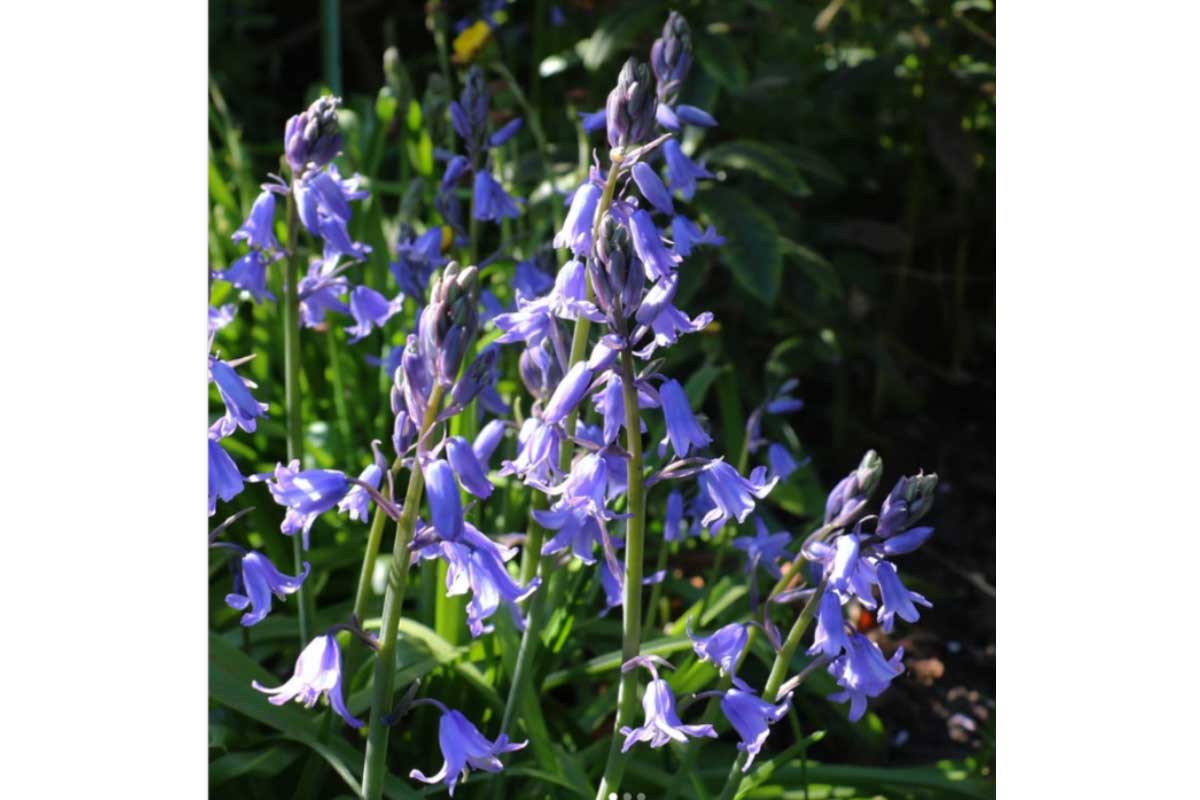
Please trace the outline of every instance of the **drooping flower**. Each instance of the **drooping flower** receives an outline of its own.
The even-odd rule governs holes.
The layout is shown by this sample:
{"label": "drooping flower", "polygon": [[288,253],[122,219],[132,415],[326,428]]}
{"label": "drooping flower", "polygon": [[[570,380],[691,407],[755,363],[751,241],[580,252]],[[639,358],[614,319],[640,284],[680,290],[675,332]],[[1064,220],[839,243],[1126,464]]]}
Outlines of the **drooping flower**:
{"label": "drooping flower", "polygon": [[828,670],[844,691],[829,696],[829,700],[840,703],[850,701],[849,720],[854,722],[861,718],[866,711],[868,698],[877,697],[890,686],[891,681],[905,670],[902,663],[904,649],[899,647],[891,659],[886,659],[877,645],[865,636],[856,632],[850,636],[845,653],[829,665]]}
{"label": "drooping flower", "polygon": [[676,700],[667,681],[656,677],[648,685],[643,696],[644,724],[636,728],[622,727],[619,732],[626,737],[621,752],[626,752],[637,742],[648,742],[652,748],[659,748],[671,741],[686,742],[689,736],[695,738],[702,737],[717,738],[718,734],[711,724],[686,725],[682,723],[676,712]]}
{"label": "drooping flower", "polygon": [[671,137],[663,145],[663,151],[668,171],[668,184],[673,191],[678,191],[685,200],[691,200],[694,194],[697,180],[714,178],[713,174],[704,168],[703,164],[696,164],[684,153],[675,139]]}
{"label": "drooping flower", "polygon": [[327,268],[326,263],[320,259],[311,261],[307,274],[298,282],[300,321],[305,327],[312,328],[324,323],[326,312],[331,311],[349,315],[350,309],[340,298],[348,286],[346,279]]}
{"label": "drooping flower", "polygon": [[519,474],[524,480],[548,484],[553,476],[558,474],[558,463],[560,446],[565,435],[561,427],[556,424],[548,424],[534,416],[526,419],[518,433],[518,451],[516,459],[503,461],[500,475]]}
{"label": "drooping flower", "polygon": [[520,210],[516,202],[503,188],[487,170],[481,170],[476,173],[474,181],[474,206],[473,217],[478,220],[489,220],[498,222],[505,218],[513,218],[519,216]]}
{"label": "drooping flower", "polygon": [[667,430],[667,436],[677,457],[686,457],[691,447],[702,448],[711,443],[711,438],[700,426],[692,412],[689,400],[682,386],[676,380],[668,379],[658,388]]}
{"label": "drooping flower", "polygon": [[210,518],[215,512],[217,499],[228,502],[238,495],[244,488],[244,478],[233,460],[220,444],[214,434],[210,433],[208,440],[208,514]]}
{"label": "drooping flower", "polygon": [[791,534],[786,531],[770,534],[762,518],[756,515],[755,519],[756,533],[755,537],[737,537],[732,542],[734,547],[747,553],[747,571],[752,574],[758,566],[762,566],[772,577],[780,578],[782,574],[778,563],[779,559],[790,559],[792,555],[785,549],[791,539]]}
{"label": "drooping flower", "polygon": [[266,556],[256,551],[249,551],[241,558],[241,572],[239,581],[235,583],[235,590],[224,597],[226,604],[236,610],[252,609],[241,617],[242,626],[252,626],[265,619],[271,610],[273,593],[281,600],[298,590],[310,572],[309,562],[304,562],[301,573],[293,578],[280,572]]}
{"label": "drooping flower", "polygon": [[670,542],[679,540],[685,537],[687,532],[683,518],[683,497],[679,491],[673,490],[667,497],[664,519],[663,537],[665,541]]}
{"label": "drooping flower", "polygon": [[790,692],[778,705],[773,705],[750,692],[737,688],[731,688],[723,696],[720,703],[722,711],[742,740],[736,747],[747,754],[748,758],[742,768],[742,773],[747,772],[768,737],[770,730],[770,725],[778,721],[787,713],[792,697]]}
{"label": "drooping flower", "polygon": [[875,567],[862,551],[860,534],[848,533],[837,537],[832,547],[821,547],[822,543],[814,543],[808,550],[818,557],[809,559],[824,563],[824,575],[830,588],[844,598],[855,596],[864,606],[874,609],[876,605],[871,587],[876,581]]}
{"label": "drooping flower", "polygon": [[[275,501],[288,509],[281,527],[281,531],[289,536],[301,531],[305,551],[309,546],[309,534],[313,523],[320,514],[333,508],[345,497],[352,485],[343,472],[324,469],[301,470],[298,458],[285,466],[278,464],[273,473],[274,480],[266,482]],[[251,480],[261,480],[263,476],[253,476]]]}
{"label": "drooping flower", "polygon": [[447,457],[463,488],[480,499],[487,499],[492,494],[494,487],[487,479],[484,467],[477,457],[471,444],[464,437],[454,436],[446,440]]}
{"label": "drooping flower", "polygon": [[256,305],[265,300],[275,301],[275,296],[266,289],[266,270],[269,262],[267,256],[258,250],[251,250],[233,262],[226,271],[215,273],[215,278],[229,283],[233,286],[250,294]]}
{"label": "drooping flower", "polygon": [[572,196],[569,209],[562,227],[552,241],[555,248],[570,248],[575,255],[581,257],[588,255],[592,246],[592,232],[595,210],[602,191],[589,179],[578,188]]}
{"label": "drooping flower", "polygon": [[226,414],[218,422],[220,437],[228,436],[239,428],[251,434],[256,430],[256,418],[266,416],[267,404],[256,401],[245,382],[229,364],[219,359],[210,358],[209,363],[211,376],[226,407]]}
{"label": "drooping flower", "polygon": [[270,189],[264,189],[257,197],[246,220],[231,237],[235,241],[244,240],[253,248],[271,250],[280,250],[280,245],[274,233],[275,194]]}
{"label": "drooping flower", "polygon": [[208,333],[210,338],[218,331],[222,329],[232,322],[236,313],[236,306],[232,302],[218,307],[209,307],[208,312]]}
{"label": "drooping flower", "polygon": [[748,640],[748,633],[745,626],[739,623],[729,623],[707,637],[695,637],[692,633],[690,616],[686,622],[686,632],[693,645],[693,650],[700,659],[710,661],[723,675],[735,676],[738,663]]}
{"label": "drooping flower", "polygon": [[653,318],[649,325],[654,335],[651,341],[643,348],[634,352],[639,358],[649,359],[656,349],[671,346],[677,341],[680,334],[694,333],[706,327],[713,319],[712,313],[707,311],[703,312],[692,319],[668,302]]}
{"label": "drooping flower", "polygon": [[784,481],[799,468],[799,465],[786,447],[778,443],[772,443],[768,449],[769,474],[776,477],[780,480]]}
{"label": "drooping flower", "polygon": [[442,459],[434,459],[422,465],[432,522],[434,527],[442,538],[455,541],[461,537],[464,529],[464,520],[459,488],[450,465]]}
{"label": "drooping flower", "polygon": [[[355,484],[338,504],[338,511],[347,512],[350,519],[365,522],[368,517],[371,498],[364,486]],[[374,456],[373,461],[360,474],[358,480],[374,489],[379,489],[385,469],[386,464],[378,448],[378,441],[373,441],[372,448]]]}
{"label": "drooping flower", "polygon": [[653,168],[644,161],[640,161],[631,168],[632,176],[642,194],[651,205],[661,212],[670,215],[674,215],[674,207],[670,194]]}
{"label": "drooping flower", "polygon": [[439,744],[444,761],[440,770],[431,776],[426,776],[420,769],[410,770],[409,777],[428,784],[445,783],[450,797],[454,795],[456,784],[469,773],[469,767],[493,773],[501,771],[503,767],[497,755],[523,749],[528,742],[511,742],[503,732],[494,742],[487,740],[473,724],[460,712],[447,708],[436,701],[430,701],[440,707],[443,713],[439,723]]}
{"label": "drooping flower", "polygon": [[603,545],[603,535],[598,515],[580,504],[573,505],[561,501],[549,510],[534,510],[532,514],[539,525],[548,530],[558,531],[555,535],[543,544],[540,554],[547,555],[557,553],[569,548],[574,556],[589,566],[597,562],[593,555],[596,545]]}
{"label": "drooping flower", "polygon": [[403,308],[403,294],[390,301],[380,293],[364,285],[359,285],[351,291],[349,301],[349,311],[356,324],[345,329],[350,336],[348,343],[353,344],[366,337],[376,327],[382,327],[384,323]]}
{"label": "drooping flower", "polygon": [[935,528],[922,526],[912,528],[902,533],[894,535],[880,542],[874,545],[883,555],[892,556],[904,554],[914,551],[932,536]]}
{"label": "drooping flower", "polygon": [[682,260],[680,256],[669,251],[664,245],[658,229],[649,213],[643,209],[637,209],[630,214],[629,219],[630,237],[638,257],[645,267],[646,274],[657,280],[672,275],[676,267]]}
{"label": "drooping flower", "polygon": [[481,465],[487,465],[504,435],[507,427],[504,421],[499,419],[493,419],[483,427],[472,444],[474,455]]}
{"label": "drooping flower", "polygon": [[675,252],[681,256],[688,257],[697,245],[708,245],[719,246],[725,243],[725,238],[717,233],[714,227],[710,225],[702,232],[694,222],[682,215],[675,215],[672,220],[672,235]]}
{"label": "drooping flower", "polygon": [[542,412],[542,420],[549,424],[557,423],[561,421],[572,411],[576,408],[585,395],[590,385],[592,377],[592,372],[584,362],[580,362],[568,371],[546,405]]}
{"label": "drooping flower", "polygon": [[306,646],[297,659],[292,677],[284,684],[274,689],[263,686],[256,680],[252,682],[252,687],[271,696],[267,699],[274,705],[282,705],[294,699],[310,709],[324,693],[335,712],[354,728],[362,727],[364,723],[351,715],[344,703],[341,652],[334,635],[325,634],[316,637]]}
{"label": "drooping flower", "polygon": [[932,608],[932,603],[920,594],[907,589],[899,579],[896,569],[890,562],[881,561],[874,567],[882,599],[878,614],[878,620],[885,631],[891,633],[894,626],[894,617],[898,616],[911,624],[917,622],[921,616],[913,603]]}
{"label": "drooping flower", "polygon": [[836,658],[847,646],[848,642],[840,600],[835,592],[827,590],[823,593],[818,605],[813,643],[808,650],[809,655],[821,652],[830,658]]}
{"label": "drooping flower", "polygon": [[720,457],[710,462],[699,472],[698,481],[701,488],[713,502],[714,508],[705,515],[700,524],[714,532],[719,529],[732,517],[740,523],[755,509],[755,498],[762,500],[774,487],[776,480],[765,481],[752,479],[759,476],[757,468],[750,481],[743,477]]}

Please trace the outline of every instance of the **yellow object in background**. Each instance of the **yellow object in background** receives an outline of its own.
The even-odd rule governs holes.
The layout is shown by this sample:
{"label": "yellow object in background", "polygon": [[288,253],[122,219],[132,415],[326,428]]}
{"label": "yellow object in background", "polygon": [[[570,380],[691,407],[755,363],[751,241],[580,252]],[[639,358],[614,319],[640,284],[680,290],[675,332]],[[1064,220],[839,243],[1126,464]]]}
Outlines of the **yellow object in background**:
{"label": "yellow object in background", "polygon": [[478,20],[462,31],[454,40],[452,44],[453,51],[452,60],[458,64],[470,63],[475,58],[491,38],[491,28],[484,20]]}
{"label": "yellow object in background", "polygon": [[448,225],[443,225],[441,229],[441,243],[440,248],[442,253],[448,252],[453,242],[453,229]]}

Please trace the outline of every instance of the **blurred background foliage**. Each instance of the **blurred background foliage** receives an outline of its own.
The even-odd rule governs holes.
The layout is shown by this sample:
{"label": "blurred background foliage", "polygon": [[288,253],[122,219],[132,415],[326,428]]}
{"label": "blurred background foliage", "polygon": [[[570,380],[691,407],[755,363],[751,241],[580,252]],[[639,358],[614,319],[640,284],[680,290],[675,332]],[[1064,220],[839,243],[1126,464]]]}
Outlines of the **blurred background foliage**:
{"label": "blurred background foliage", "polygon": [[[820,510],[824,491],[875,447],[888,465],[883,488],[921,467],[942,476],[934,539],[905,563],[912,587],[936,603],[918,624],[895,634],[908,651],[908,673],[853,727],[817,680],[797,706],[806,728],[828,731],[807,753],[840,765],[807,765],[808,796],[956,796],[952,773],[988,774],[994,758],[994,608],[995,54],[993,5],[986,0],[871,2],[576,0],[499,3],[362,0],[342,3],[214,0],[210,3],[210,265],[223,270],[242,250],[229,240],[269,172],[278,171],[283,122],[326,87],[346,97],[346,163],[367,176],[372,196],[355,215],[355,237],[376,247],[365,269],[376,287],[393,286],[386,266],[401,222],[434,223],[431,189],[442,171],[432,151],[451,142],[443,104],[460,89],[460,68],[474,59],[489,65],[495,122],[526,115],[526,131],[501,153],[504,177],[529,202],[522,217],[502,227],[483,225],[476,254],[501,252],[488,277],[503,302],[513,259],[533,256],[529,243],[549,241],[563,212],[558,193],[573,189],[599,135],[583,141],[576,113],[601,108],[620,64],[630,53],[644,58],[671,7],[686,14],[694,31],[696,63],[682,99],[713,111],[720,127],[687,133],[719,179],[700,189],[691,207],[729,239],[725,248],[701,248],[687,261],[681,308],[713,311],[718,323],[671,349],[667,371],[684,378],[730,456],[741,451],[745,417],[784,379],[797,376],[806,406],[776,433],[812,461],[774,495],[773,520],[798,535]],[[275,615],[241,641],[234,613],[221,603],[222,560],[214,557],[212,660],[227,667],[228,692],[210,715],[214,795],[283,797],[264,788],[285,770],[300,791],[338,761],[334,751],[304,761],[299,744],[326,740],[311,718],[267,705],[235,684],[262,664],[286,670],[295,654],[278,646],[295,634],[292,619]],[[369,440],[388,435],[387,377],[340,337],[304,335],[306,447],[314,464],[356,471],[367,463]],[[281,349],[276,308],[245,303],[221,340],[257,357],[241,371],[262,385],[274,412],[257,433],[223,442],[247,473],[269,468],[284,452]],[[320,601],[318,621],[341,621],[357,570],[359,529],[328,514],[309,557]],[[263,499],[250,521],[250,542],[289,565],[276,511]],[[521,530],[528,498],[511,490],[493,520],[497,530]],[[689,549],[667,593],[688,594],[684,575],[700,573],[712,562],[710,549]],[[366,343],[375,356],[403,340],[402,322]],[[285,735],[264,740],[228,709],[259,719]],[[461,36],[454,30],[498,9],[498,25]],[[546,714],[595,714],[563,699]],[[216,283],[211,304],[236,300],[227,284]],[[510,365],[500,393],[520,397]],[[438,631],[443,643],[466,644],[461,631]],[[605,629],[602,621],[575,622],[575,631]],[[426,673],[455,660],[437,653]],[[570,619],[551,631],[566,642]]]}

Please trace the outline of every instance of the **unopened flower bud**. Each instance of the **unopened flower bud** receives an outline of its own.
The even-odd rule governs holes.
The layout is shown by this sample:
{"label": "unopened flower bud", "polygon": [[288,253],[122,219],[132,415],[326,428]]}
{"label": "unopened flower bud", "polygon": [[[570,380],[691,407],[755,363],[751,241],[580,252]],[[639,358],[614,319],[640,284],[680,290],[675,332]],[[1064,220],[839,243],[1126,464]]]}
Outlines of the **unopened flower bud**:
{"label": "unopened flower bud", "polygon": [[297,178],[309,168],[319,169],[329,163],[339,152],[341,144],[337,115],[337,107],[342,102],[340,98],[326,95],[317,99],[303,112],[290,118],[285,127],[285,153],[290,167]]}
{"label": "unopened flower bud", "polygon": [[677,12],[671,11],[662,31],[662,36],[654,42],[651,51],[651,63],[657,82],[658,102],[667,103],[672,102],[681,82],[686,76],[691,64],[691,47],[690,28],[685,18]]}
{"label": "unopened flower bud", "polygon": [[623,150],[641,143],[646,140],[655,122],[656,99],[649,67],[631,57],[621,69],[616,87],[609,94],[606,105],[606,123],[610,147]]}
{"label": "unopened flower bud", "polygon": [[840,481],[828,495],[825,516],[825,524],[837,527],[843,527],[851,524],[863,509],[867,501],[878,485],[882,471],[882,459],[871,449],[864,456],[857,469]]}
{"label": "unopened flower bud", "polygon": [[876,531],[880,537],[890,537],[908,529],[921,519],[932,507],[938,479],[936,474],[927,475],[919,474],[901,478],[883,502]]}

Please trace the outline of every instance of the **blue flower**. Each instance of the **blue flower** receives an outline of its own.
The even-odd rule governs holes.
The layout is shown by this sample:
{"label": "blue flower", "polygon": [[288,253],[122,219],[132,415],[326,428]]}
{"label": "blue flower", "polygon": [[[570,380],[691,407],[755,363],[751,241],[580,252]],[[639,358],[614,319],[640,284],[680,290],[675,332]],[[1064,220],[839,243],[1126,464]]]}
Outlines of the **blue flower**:
{"label": "blue flower", "polygon": [[519,117],[507,123],[493,134],[488,141],[488,148],[496,148],[500,147],[512,139],[521,128],[523,124],[523,119]]}
{"label": "blue flower", "polygon": [[707,326],[714,318],[711,312],[703,312],[694,318],[690,318],[673,305],[668,302],[653,318],[649,324],[654,335],[651,341],[643,348],[634,353],[640,358],[648,360],[656,349],[672,346],[681,334],[698,332]]}
{"label": "blue flower", "polygon": [[576,256],[584,257],[588,255],[592,246],[592,230],[595,211],[602,190],[590,179],[576,189],[571,199],[569,209],[562,227],[553,239],[553,246],[557,248],[570,248]]}
{"label": "blue flower", "polygon": [[902,664],[903,648],[899,648],[890,660],[885,658],[878,645],[856,632],[851,635],[845,653],[831,664],[827,669],[844,691],[830,695],[829,700],[840,703],[850,701],[849,720],[854,722],[861,718],[866,710],[868,698],[875,698],[888,688],[892,680],[905,670]]}
{"label": "blue flower", "polygon": [[[323,469],[299,470],[300,460],[293,460],[286,467],[278,464],[273,474],[274,481],[268,481],[267,485],[275,501],[287,509],[280,531],[290,536],[298,531],[302,532],[304,550],[309,548],[309,534],[316,517],[336,506],[345,496],[353,485],[341,471]],[[250,480],[260,480],[262,476],[253,476]]]}
{"label": "blue flower", "polygon": [[272,301],[276,299],[274,295],[266,289],[266,269],[268,265],[267,257],[260,251],[253,249],[232,263],[226,271],[217,273],[214,277],[229,283],[235,287],[249,293],[256,304],[261,303],[264,299]]}
{"label": "blue flower", "polygon": [[208,439],[208,514],[210,518],[215,512],[217,499],[228,502],[238,495],[244,488],[244,479],[233,460],[220,444],[211,432]]}
{"label": "blue flower", "polygon": [[364,285],[356,287],[351,291],[349,301],[349,311],[356,324],[345,329],[351,336],[347,342],[353,344],[366,337],[376,327],[382,327],[389,319],[403,308],[403,294],[389,301],[380,293]]}
{"label": "blue flower", "polygon": [[452,469],[446,461],[439,459],[434,459],[422,465],[432,522],[434,528],[443,539],[454,540],[461,538],[464,530],[464,520],[459,488]]}
{"label": "blue flower", "polygon": [[762,499],[774,488],[776,480],[763,482],[763,474],[756,468],[751,480],[746,479],[722,459],[716,459],[708,463],[698,474],[699,485],[715,505],[701,520],[701,525],[714,532],[720,528],[731,518],[736,518],[740,524],[755,509],[755,498]]}
{"label": "blue flower", "polygon": [[778,443],[772,443],[768,449],[769,474],[776,477],[783,482],[800,467],[787,448]]}
{"label": "blue flower", "polygon": [[697,179],[714,178],[713,174],[706,170],[702,164],[698,165],[683,153],[677,141],[673,138],[667,140],[663,145],[663,152],[667,164],[668,176],[668,184],[673,191],[679,191],[684,200],[689,200],[693,197]]}
{"label": "blue flower", "polygon": [[848,646],[848,641],[839,598],[835,592],[826,590],[820,599],[816,617],[816,626],[813,643],[808,650],[809,655],[821,652],[832,659],[836,657]]}
{"label": "blue flower", "polygon": [[549,424],[558,423],[577,407],[586,394],[592,379],[592,372],[584,362],[579,362],[568,371],[542,411],[542,420]]}
{"label": "blue flower", "polygon": [[681,260],[679,256],[667,250],[663,243],[658,229],[649,213],[643,209],[636,209],[629,215],[629,227],[635,251],[643,263],[647,274],[657,280],[673,274],[676,266]]}
{"label": "blue flower", "polygon": [[311,329],[323,323],[327,312],[331,311],[348,315],[351,309],[339,298],[346,290],[348,285],[345,278],[334,274],[326,268],[326,263],[320,260],[314,260],[310,265],[306,276],[299,281],[298,286],[301,324]]}
{"label": "blue flower", "polygon": [[[338,504],[338,511],[347,512],[350,519],[365,522],[368,516],[371,499],[370,495],[362,485],[355,484]],[[359,481],[368,485],[375,489],[379,489],[386,466],[382,456],[378,449],[378,440],[371,443],[375,459],[359,475]]]}
{"label": "blue flower", "polygon": [[310,572],[310,565],[304,561],[301,573],[294,578],[281,573],[265,555],[251,550],[242,557],[240,579],[235,585],[235,591],[225,595],[226,604],[236,610],[245,610],[248,606],[252,610],[244,614],[240,621],[243,626],[252,626],[265,619],[271,610],[273,593],[281,600],[298,590]]}
{"label": "blue flower", "polygon": [[581,505],[560,501],[548,510],[534,510],[532,513],[535,519],[544,529],[558,531],[552,538],[542,545],[541,555],[550,555],[570,548],[572,554],[586,564],[591,565],[596,563],[594,552],[596,545],[603,545],[603,533],[598,515]]}
{"label": "blue flower", "polygon": [[677,715],[675,698],[668,683],[660,678],[655,678],[647,686],[642,701],[644,716],[644,724],[636,728],[622,727],[619,732],[626,737],[621,752],[626,752],[636,743],[642,741],[648,742],[652,748],[662,747],[671,741],[686,742],[688,737],[700,737],[717,738],[718,734],[711,724],[687,725],[683,724]]}
{"label": "blue flower", "polygon": [[473,768],[493,773],[501,771],[503,767],[497,755],[523,749],[528,742],[510,742],[506,734],[501,734],[494,742],[487,740],[473,724],[462,714],[433,701],[442,708],[443,713],[439,723],[439,744],[444,761],[440,770],[431,776],[427,776],[418,769],[411,769],[408,777],[430,784],[445,782],[449,795],[453,796],[457,783]]}
{"label": "blue flower", "polygon": [[695,653],[702,660],[706,660],[713,664],[721,673],[732,677],[736,674],[737,666],[748,640],[748,633],[744,625],[737,623],[729,623],[707,637],[694,637],[690,628],[691,618],[686,621],[686,634],[692,642]]}
{"label": "blue flower", "polygon": [[551,477],[558,474],[559,451],[564,434],[560,426],[546,423],[542,420],[535,417],[529,417],[518,432],[518,451],[516,459],[503,461],[500,475],[517,474],[527,481],[535,481],[545,484],[550,482]]}
{"label": "blue flower", "polygon": [[755,537],[737,537],[732,542],[733,546],[744,551],[748,555],[747,571],[752,574],[758,566],[762,566],[770,575],[778,579],[782,574],[777,561],[781,559],[791,559],[791,554],[785,549],[791,539],[791,534],[786,531],[769,534],[766,526],[761,517],[755,516],[756,533]]}
{"label": "blue flower", "polygon": [[676,380],[668,379],[658,388],[667,430],[667,436],[677,457],[686,457],[691,447],[702,448],[711,443],[711,438],[699,425],[691,411],[690,403],[682,386]]}
{"label": "blue flower", "polygon": [[683,501],[682,494],[674,489],[667,497],[664,521],[663,536],[665,541],[670,542],[683,539],[687,533],[683,518]]}
{"label": "blue flower", "polygon": [[251,434],[256,430],[256,418],[266,416],[267,404],[256,401],[245,382],[229,364],[219,359],[209,358],[211,377],[226,408],[226,414],[217,424],[220,436],[228,436],[239,428]]}
{"label": "blue flower", "polygon": [[486,499],[492,494],[494,487],[487,479],[484,467],[478,458],[471,444],[462,436],[453,436],[446,440],[447,456],[450,464],[464,489],[480,499]]}
{"label": "blue flower", "polygon": [[742,740],[736,747],[747,754],[748,758],[742,768],[742,773],[747,772],[769,735],[770,725],[778,721],[786,714],[791,702],[791,692],[777,705],[773,705],[748,691],[736,688],[730,688],[721,699],[721,709]]}
{"label": "blue flower", "polygon": [[507,194],[503,188],[487,170],[481,170],[476,173],[474,184],[474,206],[473,217],[478,220],[489,220],[498,222],[503,219],[516,217],[520,214],[520,210],[513,198]]}
{"label": "blue flower", "polygon": [[718,246],[725,243],[725,238],[719,235],[711,224],[702,232],[694,222],[682,215],[675,215],[672,219],[672,235],[675,252],[681,256],[686,257],[690,255],[694,247],[700,245],[709,245]]}
{"label": "blue flower", "polygon": [[353,727],[358,728],[363,726],[363,722],[353,717],[346,708],[343,696],[343,682],[341,652],[334,636],[330,634],[316,636],[306,647],[297,659],[292,677],[282,685],[272,689],[252,680],[252,687],[269,695],[269,702],[275,705],[282,705],[293,699],[309,708],[315,704],[322,694],[326,695],[334,711]]}
{"label": "blue flower", "polygon": [[878,620],[885,631],[891,633],[894,626],[894,617],[898,616],[910,623],[916,623],[920,617],[914,603],[929,607],[933,605],[922,595],[908,590],[899,579],[895,568],[890,562],[880,561],[876,566],[875,571],[882,599],[878,615]]}
{"label": "blue flower", "polygon": [[231,237],[234,241],[245,240],[250,247],[259,249],[276,250],[280,249],[280,245],[274,234],[274,220],[275,200],[274,193],[268,189],[264,189],[255,200],[249,215],[243,224]]}
{"label": "blue flower", "polygon": [[643,196],[658,210],[669,215],[674,215],[674,207],[670,194],[653,168],[643,161],[639,161],[631,169],[632,176]]}

